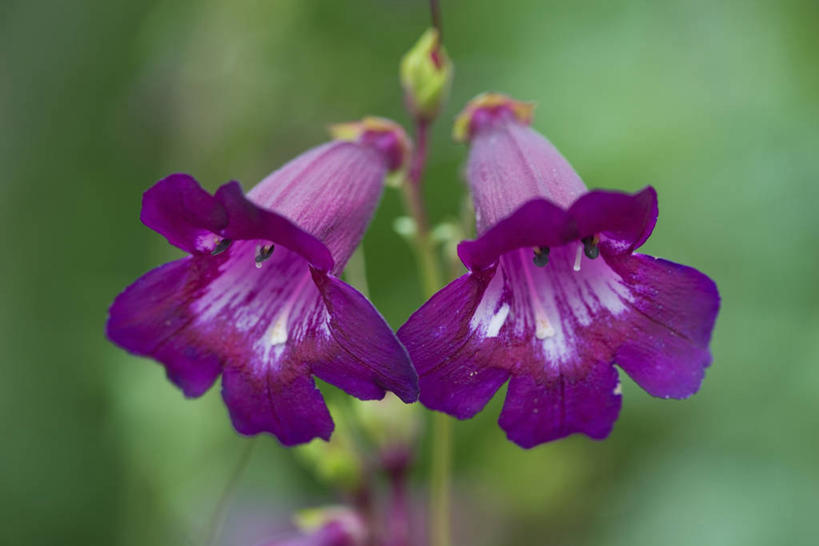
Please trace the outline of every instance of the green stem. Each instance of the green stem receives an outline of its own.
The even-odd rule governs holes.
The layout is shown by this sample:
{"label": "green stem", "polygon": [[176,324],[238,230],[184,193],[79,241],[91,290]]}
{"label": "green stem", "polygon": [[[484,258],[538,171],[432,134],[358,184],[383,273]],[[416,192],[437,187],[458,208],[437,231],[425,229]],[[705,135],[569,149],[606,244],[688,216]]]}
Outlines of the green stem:
{"label": "green stem", "polygon": [[226,509],[230,499],[251,457],[256,442],[254,438],[245,441],[245,446],[229,479],[224,488],[211,517],[208,529],[206,545],[214,545],[218,543],[221,535],[221,530],[224,519]]}
{"label": "green stem", "polygon": [[428,299],[441,287],[441,273],[431,236],[422,193],[422,186],[421,182],[426,161],[428,123],[424,121],[418,121],[416,127],[416,135],[415,150],[412,157],[408,177],[403,187],[405,208],[414,221],[416,229],[414,244],[422,286],[423,298]]}
{"label": "green stem", "polygon": [[[426,161],[428,122],[418,120],[416,127],[416,144],[404,190],[404,201],[406,209],[415,222],[416,230],[414,246],[424,299],[429,299],[440,288],[442,276],[439,263],[431,236],[423,199],[421,182]],[[450,546],[449,508],[450,502],[450,466],[452,446],[450,418],[444,414],[435,412],[432,419],[432,446],[430,480],[429,526],[429,546]]]}
{"label": "green stem", "polygon": [[439,39],[442,39],[442,33],[441,14],[440,9],[439,0],[430,0],[430,7],[432,26],[438,31],[439,35]]}
{"label": "green stem", "polygon": [[432,456],[430,482],[430,533],[429,542],[431,546],[450,546],[450,471],[452,451],[451,426],[451,420],[448,415],[434,411],[432,419]]}

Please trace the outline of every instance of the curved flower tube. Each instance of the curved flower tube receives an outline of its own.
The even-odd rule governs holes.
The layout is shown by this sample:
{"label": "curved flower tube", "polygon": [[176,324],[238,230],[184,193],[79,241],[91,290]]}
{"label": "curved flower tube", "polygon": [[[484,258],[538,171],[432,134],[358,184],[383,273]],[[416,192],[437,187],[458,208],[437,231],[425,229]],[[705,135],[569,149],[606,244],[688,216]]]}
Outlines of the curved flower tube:
{"label": "curved flower tube", "polygon": [[529,127],[531,106],[494,93],[473,99],[456,123],[456,136],[471,142],[467,176],[475,207],[479,238],[459,244],[459,256],[470,272],[446,286],[410,317],[397,334],[407,348],[419,375],[420,401],[428,407],[465,420],[478,413],[505,382],[510,382],[499,422],[510,440],[527,448],[578,432],[600,440],[609,434],[621,408],[621,390],[615,362],[651,395],[667,398],[686,398],[698,390],[711,357],[708,346],[719,306],[716,284],[696,269],[633,252],[650,236],[657,218],[657,197],[651,186],[633,195],[608,191],[588,191],[578,175],[547,139]]}
{"label": "curved flower tube", "polygon": [[337,277],[361,239],[381,195],[386,174],[402,166],[409,146],[402,130],[391,122],[370,119],[347,126],[346,140],[335,140],[306,152],[271,174],[244,196],[238,182],[228,182],[210,196],[191,176],[174,173],[144,193],[141,220],[190,255],[148,272],[116,298],[110,309],[106,335],[115,343],[137,355],[151,357],[164,365],[169,379],[189,397],[202,396],[222,373],[222,394],[235,427],[241,434],[271,433],[288,446],[319,438],[328,439],[334,426],[312,374],[361,399],[381,399],[388,389],[408,404],[417,398],[417,377],[405,351],[383,318],[365,297]]}

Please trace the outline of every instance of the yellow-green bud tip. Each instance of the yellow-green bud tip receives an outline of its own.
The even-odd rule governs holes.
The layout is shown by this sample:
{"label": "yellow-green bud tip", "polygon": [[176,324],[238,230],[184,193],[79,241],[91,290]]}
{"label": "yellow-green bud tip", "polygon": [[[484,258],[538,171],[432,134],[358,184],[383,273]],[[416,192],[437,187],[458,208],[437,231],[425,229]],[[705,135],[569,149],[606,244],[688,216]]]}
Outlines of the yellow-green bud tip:
{"label": "yellow-green bud tip", "polygon": [[346,536],[356,544],[363,544],[367,541],[368,531],[360,515],[352,509],[345,506],[326,506],[301,510],[294,515],[293,521],[297,528],[306,533],[315,533],[328,524],[334,523],[339,526]]}
{"label": "yellow-green bud tip", "polygon": [[409,161],[412,150],[412,144],[404,129],[398,124],[388,119],[377,117],[366,117],[359,121],[341,123],[332,125],[328,127],[331,137],[335,140],[351,141],[371,146],[382,152],[386,157],[390,172],[394,173],[405,169]]}
{"label": "yellow-green bud tip", "polygon": [[499,114],[510,113],[519,122],[527,125],[531,123],[535,106],[533,102],[525,102],[516,100],[504,94],[488,92],[479,95],[470,101],[456,119],[453,128],[453,139],[458,142],[465,142],[471,137],[477,125]]}
{"label": "yellow-green bud tip", "polygon": [[453,73],[453,66],[441,42],[438,30],[430,27],[420,38],[416,43],[402,58],[399,71],[401,84],[404,90],[408,107],[413,115],[418,119],[425,121],[430,121],[436,117],[443,103],[447,97]]}

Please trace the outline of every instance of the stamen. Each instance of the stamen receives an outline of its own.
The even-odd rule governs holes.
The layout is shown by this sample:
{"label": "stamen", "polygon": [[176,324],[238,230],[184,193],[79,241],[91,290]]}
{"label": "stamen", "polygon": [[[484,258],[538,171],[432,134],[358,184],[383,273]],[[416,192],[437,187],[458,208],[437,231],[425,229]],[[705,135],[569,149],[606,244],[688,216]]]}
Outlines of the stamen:
{"label": "stamen", "polygon": [[211,255],[216,255],[220,254],[229,248],[233,240],[225,238],[218,242],[217,244],[211,252]]}
{"label": "stamen", "polygon": [[584,246],[578,246],[574,263],[573,268],[574,272],[579,272],[581,269],[581,260]]}
{"label": "stamen", "polygon": [[543,267],[548,264],[550,249],[549,247],[540,246],[538,247],[534,247],[533,252],[533,263],[538,267]]}
{"label": "stamen", "polygon": [[257,254],[255,258],[256,268],[262,268],[262,263],[271,257],[276,246],[272,244],[268,246],[262,246],[258,248]]}
{"label": "stamen", "polygon": [[584,248],[584,252],[587,257],[591,259],[595,259],[599,256],[598,239],[596,236],[588,236],[590,237],[583,238],[582,241]]}

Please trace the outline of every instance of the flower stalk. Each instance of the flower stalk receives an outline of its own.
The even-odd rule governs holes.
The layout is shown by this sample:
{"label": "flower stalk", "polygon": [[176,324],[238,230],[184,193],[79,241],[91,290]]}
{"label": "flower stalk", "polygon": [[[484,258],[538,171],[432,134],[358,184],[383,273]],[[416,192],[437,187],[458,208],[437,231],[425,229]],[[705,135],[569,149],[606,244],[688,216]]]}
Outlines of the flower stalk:
{"label": "flower stalk", "polygon": [[451,426],[451,418],[447,415],[436,411],[432,418],[432,438],[433,446],[430,482],[430,508],[429,543],[433,546],[450,546],[450,498],[451,494],[450,481],[450,474],[452,451]]}
{"label": "flower stalk", "polygon": [[[441,283],[442,274],[430,233],[422,192],[422,180],[426,159],[426,145],[428,124],[422,121],[417,123],[415,151],[411,161],[410,171],[404,189],[404,200],[406,211],[413,219],[416,225],[414,246],[419,274],[422,280],[423,298],[426,300],[435,294]],[[450,418],[446,414],[435,412],[432,417],[432,447],[430,481],[429,526],[429,542],[431,546],[449,546],[449,510],[450,488],[451,432]]]}
{"label": "flower stalk", "polygon": [[[422,281],[423,299],[428,299],[437,291],[441,284],[442,275],[440,265],[431,236],[423,195],[423,186],[422,181],[426,163],[429,122],[422,120],[416,120],[415,145],[406,182],[403,186],[406,212],[412,217],[416,225],[414,244],[418,270]],[[441,413],[435,413],[432,418],[432,447],[430,481],[429,526],[429,542],[431,546],[450,546],[449,516],[451,440],[451,425],[449,416]]]}
{"label": "flower stalk", "polygon": [[215,545],[219,543],[226,512],[230,500],[250,461],[256,443],[255,438],[245,441],[244,448],[218,500],[211,517],[207,531],[205,544],[209,546]]}
{"label": "flower stalk", "polygon": [[411,528],[409,506],[409,494],[407,484],[408,471],[412,461],[412,454],[406,445],[387,450],[382,456],[382,464],[388,476],[390,488],[390,513],[387,528],[387,537],[386,546],[410,546],[410,532]]}
{"label": "flower stalk", "polygon": [[439,289],[442,277],[430,231],[423,195],[422,179],[426,161],[427,137],[429,123],[424,121],[418,121],[416,127],[416,141],[406,182],[403,186],[404,205],[407,213],[413,219],[415,226],[414,248],[422,285],[422,296],[426,300]]}
{"label": "flower stalk", "polygon": [[[443,275],[430,229],[423,196],[423,176],[427,158],[428,129],[437,116],[447,96],[452,76],[452,66],[442,45],[440,5],[438,0],[430,0],[432,29],[428,31],[402,61],[400,73],[407,106],[414,119],[415,127],[415,144],[403,190],[405,209],[415,224],[413,243],[424,300],[430,298],[441,286]],[[449,513],[450,493],[451,425],[448,415],[437,413],[432,416],[432,449],[429,492],[430,496],[428,541],[431,546],[450,546]]]}
{"label": "flower stalk", "polygon": [[438,31],[439,37],[443,37],[443,31],[441,21],[440,5],[439,0],[430,0],[430,7],[432,26]]}

